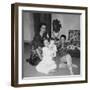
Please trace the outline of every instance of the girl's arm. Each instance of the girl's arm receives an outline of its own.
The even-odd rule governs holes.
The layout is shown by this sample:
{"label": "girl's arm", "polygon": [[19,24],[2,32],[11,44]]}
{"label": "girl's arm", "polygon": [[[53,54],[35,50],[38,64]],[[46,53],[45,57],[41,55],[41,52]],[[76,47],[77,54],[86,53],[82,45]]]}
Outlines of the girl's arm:
{"label": "girl's arm", "polygon": [[53,56],[54,54],[54,57],[56,57],[57,47],[55,45]]}
{"label": "girl's arm", "polygon": [[56,52],[54,52],[53,55],[53,57],[56,57]]}

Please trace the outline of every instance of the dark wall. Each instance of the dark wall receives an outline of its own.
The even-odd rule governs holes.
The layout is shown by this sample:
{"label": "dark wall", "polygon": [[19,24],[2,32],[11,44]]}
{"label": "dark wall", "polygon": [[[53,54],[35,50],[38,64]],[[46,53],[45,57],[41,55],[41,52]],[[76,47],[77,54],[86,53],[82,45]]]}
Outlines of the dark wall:
{"label": "dark wall", "polygon": [[45,23],[47,26],[47,31],[51,36],[51,14],[43,13],[34,13],[34,26],[35,34],[39,33],[40,29],[40,23]]}

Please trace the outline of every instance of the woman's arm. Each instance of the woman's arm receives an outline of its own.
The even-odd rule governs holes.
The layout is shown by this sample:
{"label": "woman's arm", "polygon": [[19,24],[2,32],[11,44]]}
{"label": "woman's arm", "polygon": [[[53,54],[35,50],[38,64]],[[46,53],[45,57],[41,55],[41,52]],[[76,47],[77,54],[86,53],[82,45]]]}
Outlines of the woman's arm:
{"label": "woman's arm", "polygon": [[40,52],[39,48],[37,48],[36,51],[40,59],[42,60],[42,56]]}

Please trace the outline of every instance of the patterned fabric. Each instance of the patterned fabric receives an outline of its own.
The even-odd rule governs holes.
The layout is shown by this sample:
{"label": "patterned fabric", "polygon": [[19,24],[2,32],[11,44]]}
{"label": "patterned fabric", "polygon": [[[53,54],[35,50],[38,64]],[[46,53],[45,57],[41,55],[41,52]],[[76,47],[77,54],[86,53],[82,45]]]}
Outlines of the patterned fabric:
{"label": "patterned fabric", "polygon": [[[41,60],[38,55],[35,49],[31,51],[30,59],[29,63],[32,65],[37,65]],[[42,52],[40,51],[39,51],[40,53]]]}
{"label": "patterned fabric", "polygon": [[64,44],[64,48],[63,46],[62,48],[60,44],[58,48],[58,53],[60,57],[65,56],[67,54],[68,54],[67,46],[68,45]]}
{"label": "patterned fabric", "polygon": [[43,41],[43,40],[47,38],[47,33],[44,33],[42,37],[38,34],[36,35],[35,36],[32,42],[33,44],[31,45],[33,45],[35,49],[39,47],[43,47],[44,46]]}

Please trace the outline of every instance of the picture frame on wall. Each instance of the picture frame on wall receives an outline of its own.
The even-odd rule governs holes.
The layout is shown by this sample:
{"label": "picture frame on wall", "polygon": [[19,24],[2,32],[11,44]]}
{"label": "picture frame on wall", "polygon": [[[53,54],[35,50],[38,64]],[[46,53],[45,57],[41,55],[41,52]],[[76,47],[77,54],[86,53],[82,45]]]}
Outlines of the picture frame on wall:
{"label": "picture frame on wall", "polygon": [[51,85],[66,84],[83,83],[87,83],[88,81],[88,73],[87,69],[88,65],[87,54],[87,39],[88,41],[87,34],[87,25],[88,27],[87,19],[88,9],[87,7],[77,6],[73,6],[53,5],[38,4],[24,3],[15,3],[11,5],[11,85],[15,87],[30,86]]}

